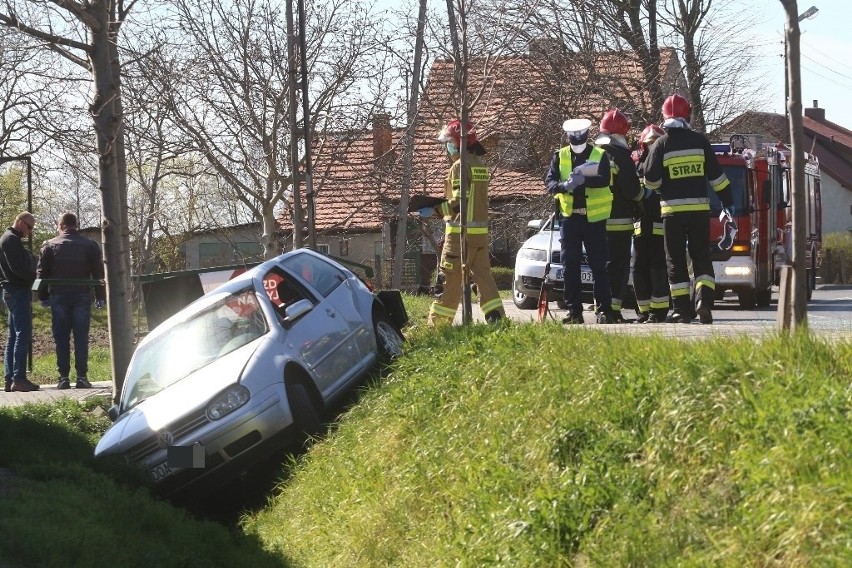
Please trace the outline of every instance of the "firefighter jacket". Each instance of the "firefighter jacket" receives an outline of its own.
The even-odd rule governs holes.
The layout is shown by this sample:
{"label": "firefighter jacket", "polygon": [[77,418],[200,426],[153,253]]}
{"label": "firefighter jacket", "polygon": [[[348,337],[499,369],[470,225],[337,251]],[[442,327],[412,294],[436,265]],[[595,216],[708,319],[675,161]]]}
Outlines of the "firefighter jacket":
{"label": "firefighter jacket", "polygon": [[[659,193],[648,189],[645,193],[644,199],[640,203],[636,211],[636,216],[637,220],[634,223],[634,238],[641,238],[654,236],[663,237],[663,225],[660,207],[660,198]],[[635,152],[633,158],[636,162],[637,174],[640,180],[644,180],[645,159],[648,157],[648,150]],[[642,185],[644,191],[646,188],[643,181]]]}
{"label": "firefighter jacket", "polygon": [[[488,198],[489,172],[482,159],[474,154],[468,154],[468,162],[470,169],[470,188],[466,195],[466,227],[467,243],[472,246],[489,247],[488,227],[489,209]],[[445,231],[445,246],[449,252],[460,254],[461,215],[461,192],[461,160],[456,160],[451,167],[445,181],[445,197],[447,201],[441,203],[437,209],[444,219],[446,224]]]}
{"label": "firefighter jacket", "polygon": [[631,157],[629,149],[613,144],[607,144],[602,146],[610,158],[612,204],[610,216],[607,220],[607,230],[632,232],[634,228],[633,223],[634,210],[643,197],[644,192],[637,174],[635,165]]}
{"label": "firefighter jacket", "polygon": [[[569,145],[554,153],[545,182],[549,193],[555,194],[555,198],[558,202],[561,214],[565,217],[570,217],[574,212],[585,214],[589,222],[603,221],[610,216],[612,204],[612,193],[609,186],[611,175],[611,169],[608,156],[602,149],[588,144],[586,149],[580,154],[574,154]],[[570,193],[559,193],[555,191],[561,182],[566,181],[575,167],[588,162],[599,162],[598,175],[586,178],[586,182],[580,185]]]}
{"label": "firefighter jacket", "polygon": [[707,188],[707,182],[726,207],[732,206],[732,196],[729,181],[721,167],[710,143],[703,135],[687,128],[668,128],[666,134],[657,139],[651,147],[645,163],[645,183],[647,187],[660,193],[661,213],[663,217],[686,212],[710,211],[710,201]]}

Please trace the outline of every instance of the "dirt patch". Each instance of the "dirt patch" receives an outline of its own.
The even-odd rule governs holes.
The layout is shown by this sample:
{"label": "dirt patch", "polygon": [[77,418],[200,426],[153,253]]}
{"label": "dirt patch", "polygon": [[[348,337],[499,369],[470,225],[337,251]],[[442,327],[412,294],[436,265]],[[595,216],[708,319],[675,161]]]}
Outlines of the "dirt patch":
{"label": "dirt patch", "polygon": [[[34,330],[32,345],[33,347],[33,354],[36,358],[41,355],[52,354],[55,352],[55,344],[50,330],[39,330]],[[100,347],[109,348],[109,335],[106,329],[94,329],[90,329],[89,340],[90,347]],[[5,328],[2,333],[4,342],[5,346]],[[2,353],[0,353],[0,359],[2,359]]]}

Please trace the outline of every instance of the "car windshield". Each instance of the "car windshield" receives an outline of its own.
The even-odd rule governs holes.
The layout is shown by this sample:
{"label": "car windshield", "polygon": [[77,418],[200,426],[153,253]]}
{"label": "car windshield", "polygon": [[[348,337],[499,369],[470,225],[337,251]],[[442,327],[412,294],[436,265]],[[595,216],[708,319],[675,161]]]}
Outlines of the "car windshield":
{"label": "car windshield", "polygon": [[247,288],[227,296],[220,301],[176,325],[149,343],[138,349],[134,356],[127,375],[122,406],[124,410],[131,408],[215,360],[264,335],[268,330],[268,325],[253,289]]}

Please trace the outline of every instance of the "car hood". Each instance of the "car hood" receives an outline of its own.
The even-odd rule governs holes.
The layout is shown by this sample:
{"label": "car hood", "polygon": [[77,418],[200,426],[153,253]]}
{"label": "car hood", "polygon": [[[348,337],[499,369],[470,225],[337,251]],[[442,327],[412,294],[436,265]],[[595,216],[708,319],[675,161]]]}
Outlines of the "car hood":
{"label": "car hood", "polygon": [[554,250],[558,250],[560,246],[559,239],[560,238],[558,233],[550,231],[542,231],[533,235],[523,243],[522,248],[529,248],[543,250],[548,250],[549,246],[549,240],[553,238],[553,244],[552,246]]}
{"label": "car hood", "polygon": [[251,357],[265,339],[259,338],[196,371],[160,392],[150,397],[119,417],[115,423],[106,431],[96,446],[95,456],[122,453],[149,438],[161,429],[182,419],[204,408],[214,396],[230,385],[238,383],[243,370]]}

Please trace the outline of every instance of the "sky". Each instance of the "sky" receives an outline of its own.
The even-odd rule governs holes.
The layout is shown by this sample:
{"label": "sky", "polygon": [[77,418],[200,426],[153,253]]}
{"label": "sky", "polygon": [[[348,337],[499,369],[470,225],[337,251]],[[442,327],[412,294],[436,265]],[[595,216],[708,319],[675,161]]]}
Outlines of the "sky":
{"label": "sky", "polygon": [[[803,108],[812,107],[814,99],[818,101],[818,106],[825,109],[826,119],[852,131],[852,3],[848,0],[798,0],[799,14],[804,13],[811,5],[820,9],[815,17],[800,22],[801,38],[801,58],[802,100]],[[780,0],[753,0],[739,4],[744,8],[762,15],[754,45],[761,46],[767,55],[759,58],[761,70],[768,71],[769,85],[772,91],[771,100],[775,101],[767,111],[784,114],[784,76],[783,33],[786,16]]]}

